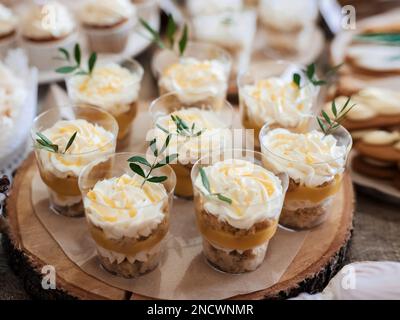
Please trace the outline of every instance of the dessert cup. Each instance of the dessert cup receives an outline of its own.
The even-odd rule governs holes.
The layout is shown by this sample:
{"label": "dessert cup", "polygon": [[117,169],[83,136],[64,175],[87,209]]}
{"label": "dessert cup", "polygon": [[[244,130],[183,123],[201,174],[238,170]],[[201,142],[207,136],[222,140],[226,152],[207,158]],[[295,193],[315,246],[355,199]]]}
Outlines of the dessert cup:
{"label": "dessert cup", "polygon": [[128,42],[129,36],[133,28],[137,21],[135,6],[128,0],[122,0],[117,3],[110,0],[102,0],[98,1],[94,0],[89,0],[80,10],[80,18],[83,29],[87,37],[89,47],[93,52],[102,53],[119,53],[124,50]]}
{"label": "dessert cup", "polygon": [[[79,76],[73,75],[66,80],[68,94],[70,99],[75,103],[91,104],[104,109],[112,114],[118,122],[119,130],[117,144],[117,149],[121,150],[129,146],[133,121],[137,117],[138,99],[142,77],[144,72],[142,66],[135,60],[131,59],[127,59],[118,64],[110,63],[100,64],[96,66],[91,76]],[[129,70],[129,74],[125,74],[125,70]]]}
{"label": "dessert cup", "polygon": [[203,101],[210,98],[224,100],[227,93],[228,83],[232,60],[230,54],[218,46],[210,44],[198,42],[189,42],[182,58],[174,51],[165,49],[156,54],[153,60],[152,65],[153,71],[158,79],[158,82],[160,95],[170,92],[176,92],[182,103],[194,103],[198,101]]}
{"label": "dessert cup", "polygon": [[[193,167],[191,175],[193,185],[195,209],[197,224],[203,240],[203,252],[209,263],[219,270],[230,273],[242,273],[255,270],[263,263],[269,242],[276,232],[288,182],[287,174],[283,173],[276,175],[263,168],[264,156],[260,153],[249,150],[231,149],[214,155],[201,158]],[[230,199],[231,203],[223,201],[206,190],[201,170],[208,176],[210,190],[214,193],[219,193]]]}
{"label": "dessert cup", "polygon": [[319,127],[315,118],[309,118],[307,125],[303,130],[271,129],[266,123],[261,130],[260,135],[261,150],[266,159],[265,166],[273,172],[286,170],[289,177],[289,184],[279,224],[287,228],[295,230],[301,230],[313,228],[326,221],[330,214],[341,189],[343,175],[346,168],[346,163],[352,144],[352,138],[348,131],[341,126],[326,137]]}
{"label": "dessert cup", "polygon": [[[270,128],[277,127],[281,127],[291,129],[301,127],[303,123],[308,117],[316,112],[316,104],[320,87],[315,87],[310,83],[304,84],[307,78],[303,71],[303,66],[284,61],[271,61],[262,68],[257,68],[253,67],[239,75],[238,79],[239,97],[239,102],[242,124],[244,128],[254,130],[254,143],[258,151],[260,148],[258,137],[262,126],[268,121]],[[294,73],[300,74],[303,87],[299,89],[292,79]]]}
{"label": "dessert cup", "polygon": [[102,266],[111,273],[127,278],[132,278],[154,270],[159,263],[162,253],[163,241],[169,229],[169,217],[173,199],[173,195],[176,179],[174,172],[168,165],[154,170],[152,174],[156,176],[165,176],[169,178],[161,184],[147,182],[141,186],[143,179],[131,171],[127,160],[134,155],[129,153],[118,153],[98,159],[87,166],[82,172],[79,178],[79,185],[84,201],[85,211],[90,233],[96,244],[99,259]]}
{"label": "dessert cup", "polygon": [[[175,195],[186,198],[192,198],[193,194],[190,173],[194,163],[201,157],[209,153],[218,152],[231,145],[231,129],[233,117],[233,108],[227,100],[211,99],[185,104],[181,102],[179,94],[173,93],[167,93],[152,102],[150,106],[150,112],[153,118],[154,128],[154,136],[160,137],[159,141],[164,141],[167,133],[160,129],[160,125],[173,134],[170,145],[166,152],[171,154],[176,153],[180,153],[176,162],[170,164],[174,170],[177,177],[177,184],[175,190]],[[192,126],[195,122],[195,132],[202,131],[203,133],[196,137],[186,137],[176,134],[176,125],[172,123],[168,122],[172,114],[179,115],[184,119],[184,112],[190,119],[187,125]],[[200,119],[204,116],[212,122],[207,123]]]}
{"label": "dessert cup", "polygon": [[[78,185],[78,178],[81,170],[89,163],[101,156],[115,151],[116,139],[118,132],[118,126],[114,118],[107,112],[95,107],[87,105],[75,105],[71,107],[53,108],[41,114],[35,120],[30,134],[35,145],[35,152],[40,175],[43,181],[48,186],[50,206],[57,214],[72,217],[82,216],[84,212],[81,194]],[[59,145],[60,152],[56,153],[37,147],[38,132],[42,133],[54,143]],[[68,152],[61,152],[66,146],[68,141],[62,138],[69,139],[76,130],[78,132],[76,138]],[[54,140],[49,135],[58,125],[62,127],[54,132]]]}

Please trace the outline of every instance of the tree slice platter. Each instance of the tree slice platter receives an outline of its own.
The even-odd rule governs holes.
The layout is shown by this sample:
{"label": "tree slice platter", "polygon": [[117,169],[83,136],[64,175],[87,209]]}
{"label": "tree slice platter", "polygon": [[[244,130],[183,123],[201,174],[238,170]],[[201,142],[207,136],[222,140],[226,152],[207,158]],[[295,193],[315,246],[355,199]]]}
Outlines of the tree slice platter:
{"label": "tree slice platter", "polygon": [[[67,257],[35,215],[31,203],[31,182],[36,169],[34,155],[31,154],[17,172],[14,181],[13,186],[6,201],[6,218],[0,224],[4,232],[2,238],[3,246],[9,257],[10,264],[16,273],[21,277],[24,282],[27,292],[36,298],[45,299],[112,299],[119,300],[148,298],[134,293],[113,287],[85,273]],[[263,290],[244,295],[232,297],[232,299],[281,299],[294,296],[303,291],[312,293],[321,291],[344,263],[352,231],[352,223],[354,204],[354,195],[350,175],[345,175],[341,195],[343,199],[341,208],[337,218],[331,219],[308,234],[300,250],[278,283]],[[57,270],[56,278],[57,288],[44,290],[41,285],[42,277],[42,268],[46,265],[54,265]]]}

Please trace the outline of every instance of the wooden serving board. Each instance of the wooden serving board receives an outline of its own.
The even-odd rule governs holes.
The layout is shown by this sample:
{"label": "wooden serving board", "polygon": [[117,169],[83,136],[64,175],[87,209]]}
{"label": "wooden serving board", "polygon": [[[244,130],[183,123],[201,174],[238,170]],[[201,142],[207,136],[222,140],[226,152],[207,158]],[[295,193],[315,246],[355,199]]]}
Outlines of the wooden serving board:
{"label": "wooden serving board", "polygon": [[[144,299],[149,298],[110,286],[99,280],[85,273],[67,257],[36,216],[31,205],[31,184],[36,168],[34,156],[32,153],[17,172],[12,188],[6,202],[6,219],[1,221],[4,233],[2,239],[3,245],[10,259],[10,264],[15,271],[23,280],[27,291],[35,298],[48,299]],[[345,175],[339,202],[341,206],[337,211],[335,219],[331,219],[308,234],[299,252],[278,283],[266,289],[244,295],[232,297],[232,299],[276,299],[294,296],[303,291],[312,292],[322,291],[332,276],[337,272],[344,262],[352,231],[352,223],[354,204],[354,197],[351,179],[349,175]],[[53,290],[43,290],[41,285],[42,277],[41,269],[46,265],[52,265],[56,267],[57,273],[57,288]]]}

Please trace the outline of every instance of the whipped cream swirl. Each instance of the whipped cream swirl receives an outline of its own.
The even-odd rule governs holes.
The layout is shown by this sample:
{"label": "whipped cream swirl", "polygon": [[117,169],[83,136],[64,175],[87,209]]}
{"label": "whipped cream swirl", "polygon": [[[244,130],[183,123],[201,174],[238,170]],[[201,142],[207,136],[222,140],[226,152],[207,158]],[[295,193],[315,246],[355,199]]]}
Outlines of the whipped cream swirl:
{"label": "whipped cream swirl", "polygon": [[230,136],[228,126],[214,111],[192,107],[191,108],[183,109],[176,111],[171,114],[159,116],[156,121],[156,127],[154,133],[160,149],[167,136],[166,132],[159,127],[161,127],[172,133],[176,133],[177,126],[175,122],[171,119],[171,115],[180,117],[190,127],[195,124],[194,132],[202,132],[198,137],[187,137],[183,135],[175,134],[171,138],[167,151],[168,154],[179,153],[178,161],[182,164],[192,164],[201,157],[209,154],[213,150],[220,151],[223,147],[224,143],[228,143]]}
{"label": "whipped cream swirl", "polygon": [[248,229],[257,223],[269,219],[275,219],[279,216],[282,206],[284,197],[284,193],[280,179],[272,173],[260,166],[249,161],[238,159],[228,159],[204,168],[210,184],[211,191],[214,193],[220,193],[232,200],[232,204],[227,203],[217,199],[216,197],[208,197],[208,192],[203,185],[200,173],[195,180],[195,186],[205,195],[204,200],[204,209],[211,214],[215,215],[222,221],[226,222],[232,226],[239,229]]}
{"label": "whipped cream swirl", "polygon": [[131,19],[136,17],[136,8],[133,3],[129,0],[90,0],[85,3],[80,12],[80,19],[84,24],[89,26],[106,27],[112,26],[117,24],[125,20]]}
{"label": "whipped cream swirl", "polygon": [[49,2],[49,3],[41,6],[37,6],[32,7],[22,21],[22,35],[27,38],[35,40],[50,40],[56,38],[64,38],[73,32],[76,26],[73,16],[65,6],[57,2]]}
{"label": "whipped cream swirl", "polygon": [[344,172],[347,153],[346,146],[339,146],[335,137],[331,135],[325,136],[321,131],[313,130],[305,134],[293,133],[285,129],[275,129],[270,131],[265,135],[261,139],[262,148],[272,168],[275,172],[287,172],[290,178],[296,182],[309,187],[316,187],[332,180],[335,176]]}
{"label": "whipped cream swirl", "polygon": [[104,65],[100,65],[95,68],[90,76],[86,75],[79,75],[70,77],[67,83],[69,96],[72,101],[87,103],[103,108],[115,115],[126,112],[130,109],[130,105],[138,99],[142,74],[134,73],[127,69],[115,63],[109,63]]}
{"label": "whipped cream swirl", "polygon": [[60,150],[64,150],[69,140],[74,133],[77,132],[76,138],[71,146],[65,154],[51,152],[44,150],[40,150],[40,159],[45,169],[57,176],[66,178],[69,175],[79,176],[80,172],[87,164],[96,159],[102,154],[114,152],[116,137],[111,132],[96,124],[93,124],[81,118],[76,120],[63,120],[59,121],[53,126],[41,132],[55,144],[58,144]]}
{"label": "whipped cream swirl", "polygon": [[227,88],[228,74],[229,72],[222,63],[216,60],[200,60],[193,58],[183,58],[178,62],[173,64],[166,68],[161,75],[159,82],[160,86],[164,88],[169,92],[176,92],[182,102],[187,103],[192,103],[213,97],[225,96]]}
{"label": "whipped cream swirl", "polygon": [[261,127],[264,123],[277,124],[287,127],[297,127],[305,118],[312,114],[313,103],[318,93],[318,89],[312,85],[308,84],[300,88],[292,81],[292,76],[296,69],[296,66],[290,66],[281,77],[273,77],[260,80],[251,85],[245,85],[240,89],[242,98],[249,117],[256,125]]}
{"label": "whipped cream swirl", "polygon": [[164,212],[167,201],[167,192],[165,188],[162,184],[150,183],[146,183],[141,187],[144,178],[137,175],[131,176],[127,174],[123,174],[122,176],[98,181],[93,188],[84,199],[87,217],[94,225],[102,229],[108,239],[119,239],[123,237],[136,238],[149,236],[154,229],[162,222],[165,216]]}

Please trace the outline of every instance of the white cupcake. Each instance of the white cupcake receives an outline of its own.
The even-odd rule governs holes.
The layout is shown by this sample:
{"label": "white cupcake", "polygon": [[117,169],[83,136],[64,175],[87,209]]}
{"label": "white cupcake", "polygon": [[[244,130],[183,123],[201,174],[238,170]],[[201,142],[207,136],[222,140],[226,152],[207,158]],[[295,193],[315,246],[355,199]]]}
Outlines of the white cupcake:
{"label": "white cupcake", "polygon": [[22,40],[22,45],[28,54],[31,64],[36,66],[40,69],[45,70],[50,70],[59,67],[61,62],[53,58],[58,55],[58,48],[63,47],[70,51],[77,40],[76,25],[72,15],[66,7],[57,2],[51,2],[44,5],[37,5],[31,8],[25,15],[22,20],[21,30]]}
{"label": "white cupcake", "polygon": [[1,4],[0,5],[0,56],[5,56],[7,50],[11,48],[15,43],[16,39],[17,23],[17,18],[10,9]]}
{"label": "white cupcake", "polygon": [[79,14],[79,18],[88,38],[89,45],[92,51],[98,52],[117,53],[123,51],[127,44],[130,32],[137,19],[136,7],[128,0],[88,0],[80,9]]}

